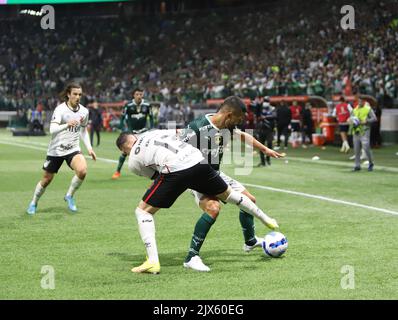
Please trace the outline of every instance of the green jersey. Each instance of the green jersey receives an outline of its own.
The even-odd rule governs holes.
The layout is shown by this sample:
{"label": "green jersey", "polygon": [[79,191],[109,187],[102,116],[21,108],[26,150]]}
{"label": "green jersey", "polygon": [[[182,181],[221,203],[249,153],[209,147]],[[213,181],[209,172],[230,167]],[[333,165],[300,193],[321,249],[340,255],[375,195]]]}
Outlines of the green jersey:
{"label": "green jersey", "polygon": [[151,107],[148,103],[143,100],[140,105],[137,105],[133,99],[132,101],[127,103],[124,107],[120,121],[120,127],[123,131],[125,128],[125,124],[127,124],[128,131],[132,132],[136,132],[141,130],[147,127],[147,119],[149,118],[151,128],[153,124],[153,119]]}
{"label": "green jersey", "polygon": [[190,122],[186,128],[182,130],[181,135],[183,141],[188,143],[199,149],[202,153],[205,159],[206,163],[210,164],[215,170],[219,170],[221,161],[223,156],[224,148],[232,137],[232,131],[227,129],[218,129],[211,121],[212,114],[207,114],[197,118]]}

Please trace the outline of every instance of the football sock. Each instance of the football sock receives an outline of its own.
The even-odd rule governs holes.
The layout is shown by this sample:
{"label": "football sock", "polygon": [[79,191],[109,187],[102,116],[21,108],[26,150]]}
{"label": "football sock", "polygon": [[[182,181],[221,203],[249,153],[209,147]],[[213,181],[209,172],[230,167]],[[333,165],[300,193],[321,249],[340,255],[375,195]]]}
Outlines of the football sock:
{"label": "football sock", "polygon": [[266,224],[269,217],[255,204],[245,195],[236,191],[232,190],[230,194],[225,201],[228,203],[231,203],[236,205],[244,211],[256,217],[261,220],[264,224]]}
{"label": "football sock", "polygon": [[145,246],[149,262],[158,264],[159,260],[156,241],[155,234],[155,226],[154,219],[153,215],[137,207],[135,213],[137,219],[139,231],[142,240]]}
{"label": "football sock", "polygon": [[45,191],[45,188],[43,187],[42,186],[40,181],[39,181],[35,189],[32,201],[36,206],[38,202],[38,201]]}
{"label": "football sock", "polygon": [[117,168],[117,172],[120,172],[124,163],[126,159],[127,155],[123,154],[119,157],[119,162]]}
{"label": "football sock", "polygon": [[189,262],[192,257],[199,254],[200,249],[204,241],[209,230],[216,220],[206,213],[203,213],[202,215],[197,222],[195,226],[188,254],[185,260],[185,262]]}
{"label": "football sock", "polygon": [[245,241],[246,244],[250,246],[254,245],[257,241],[255,237],[254,217],[248,213],[240,209],[239,214],[239,218],[243,233]]}
{"label": "football sock", "polygon": [[84,180],[79,179],[76,175],[72,178],[71,183],[66,195],[69,196],[73,196],[77,189],[80,187]]}

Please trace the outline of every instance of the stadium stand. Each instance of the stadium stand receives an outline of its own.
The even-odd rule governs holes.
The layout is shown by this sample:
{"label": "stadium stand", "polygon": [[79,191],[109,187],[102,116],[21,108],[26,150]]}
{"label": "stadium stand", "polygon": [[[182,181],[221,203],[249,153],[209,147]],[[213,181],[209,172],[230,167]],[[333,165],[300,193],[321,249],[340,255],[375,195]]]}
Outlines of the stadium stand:
{"label": "stadium stand", "polygon": [[398,38],[397,18],[392,14],[397,11],[397,1],[359,1],[361,10],[356,11],[356,30],[343,31],[340,26],[340,1],[314,1],[319,4],[319,10],[314,11],[314,2],[271,1],[269,4],[257,7],[231,8],[224,10],[185,12],[174,14],[134,15],[130,19],[95,17],[58,18],[56,29],[51,32],[32,27],[32,18],[22,17],[11,20],[0,20],[0,110],[30,109],[41,103],[47,111],[56,105],[56,95],[68,79],[80,79],[84,86],[87,101],[113,102],[125,100],[134,86],[145,87],[149,101],[173,101],[186,105],[224,97],[234,94],[250,98],[260,95],[318,95],[329,99],[335,94],[342,93],[349,86],[355,91],[374,96],[383,107],[392,107],[397,98],[397,83],[398,63],[396,57]]}

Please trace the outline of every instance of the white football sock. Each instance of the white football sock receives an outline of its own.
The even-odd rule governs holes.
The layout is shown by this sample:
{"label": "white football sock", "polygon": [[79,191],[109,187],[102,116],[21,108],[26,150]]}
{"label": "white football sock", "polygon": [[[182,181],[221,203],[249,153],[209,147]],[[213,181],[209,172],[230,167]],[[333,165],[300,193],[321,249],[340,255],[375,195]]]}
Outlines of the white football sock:
{"label": "white football sock", "polygon": [[350,149],[350,147],[347,141],[345,141],[344,140],[343,145],[346,149]]}
{"label": "white football sock", "polygon": [[72,180],[70,186],[66,195],[69,196],[73,196],[77,189],[80,187],[84,180],[79,179],[76,175],[72,178]]}
{"label": "white football sock", "polygon": [[270,217],[265,214],[262,210],[245,195],[236,191],[232,190],[230,194],[225,201],[228,203],[231,203],[236,205],[244,211],[250,214],[259,219],[265,224],[271,219]]}
{"label": "white football sock", "polygon": [[38,201],[45,191],[45,188],[43,187],[42,186],[40,181],[39,181],[35,189],[32,201],[36,206],[38,202]]}
{"label": "white football sock", "polygon": [[147,255],[149,262],[154,263],[158,263],[159,261],[155,235],[155,226],[154,219],[153,215],[137,207],[135,212],[138,224],[139,231],[141,238],[144,243],[146,249]]}

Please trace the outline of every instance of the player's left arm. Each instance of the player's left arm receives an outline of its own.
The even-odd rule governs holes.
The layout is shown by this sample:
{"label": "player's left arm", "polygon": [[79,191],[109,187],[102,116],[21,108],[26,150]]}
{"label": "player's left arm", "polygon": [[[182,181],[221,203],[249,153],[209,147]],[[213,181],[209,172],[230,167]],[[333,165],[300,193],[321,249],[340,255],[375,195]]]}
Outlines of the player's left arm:
{"label": "player's left arm", "polygon": [[88,120],[88,114],[86,118],[81,117],[83,118],[80,120],[81,124],[80,133],[80,137],[82,140],[85,146],[88,151],[89,154],[95,162],[96,158],[96,155],[91,145],[91,144],[87,128]]}
{"label": "player's left arm", "polygon": [[281,158],[285,156],[273,150],[268,148],[264,145],[261,143],[251,135],[238,129],[234,129],[234,134],[239,136],[242,142],[253,147],[253,148],[257,149],[262,152],[268,156],[275,158]]}

